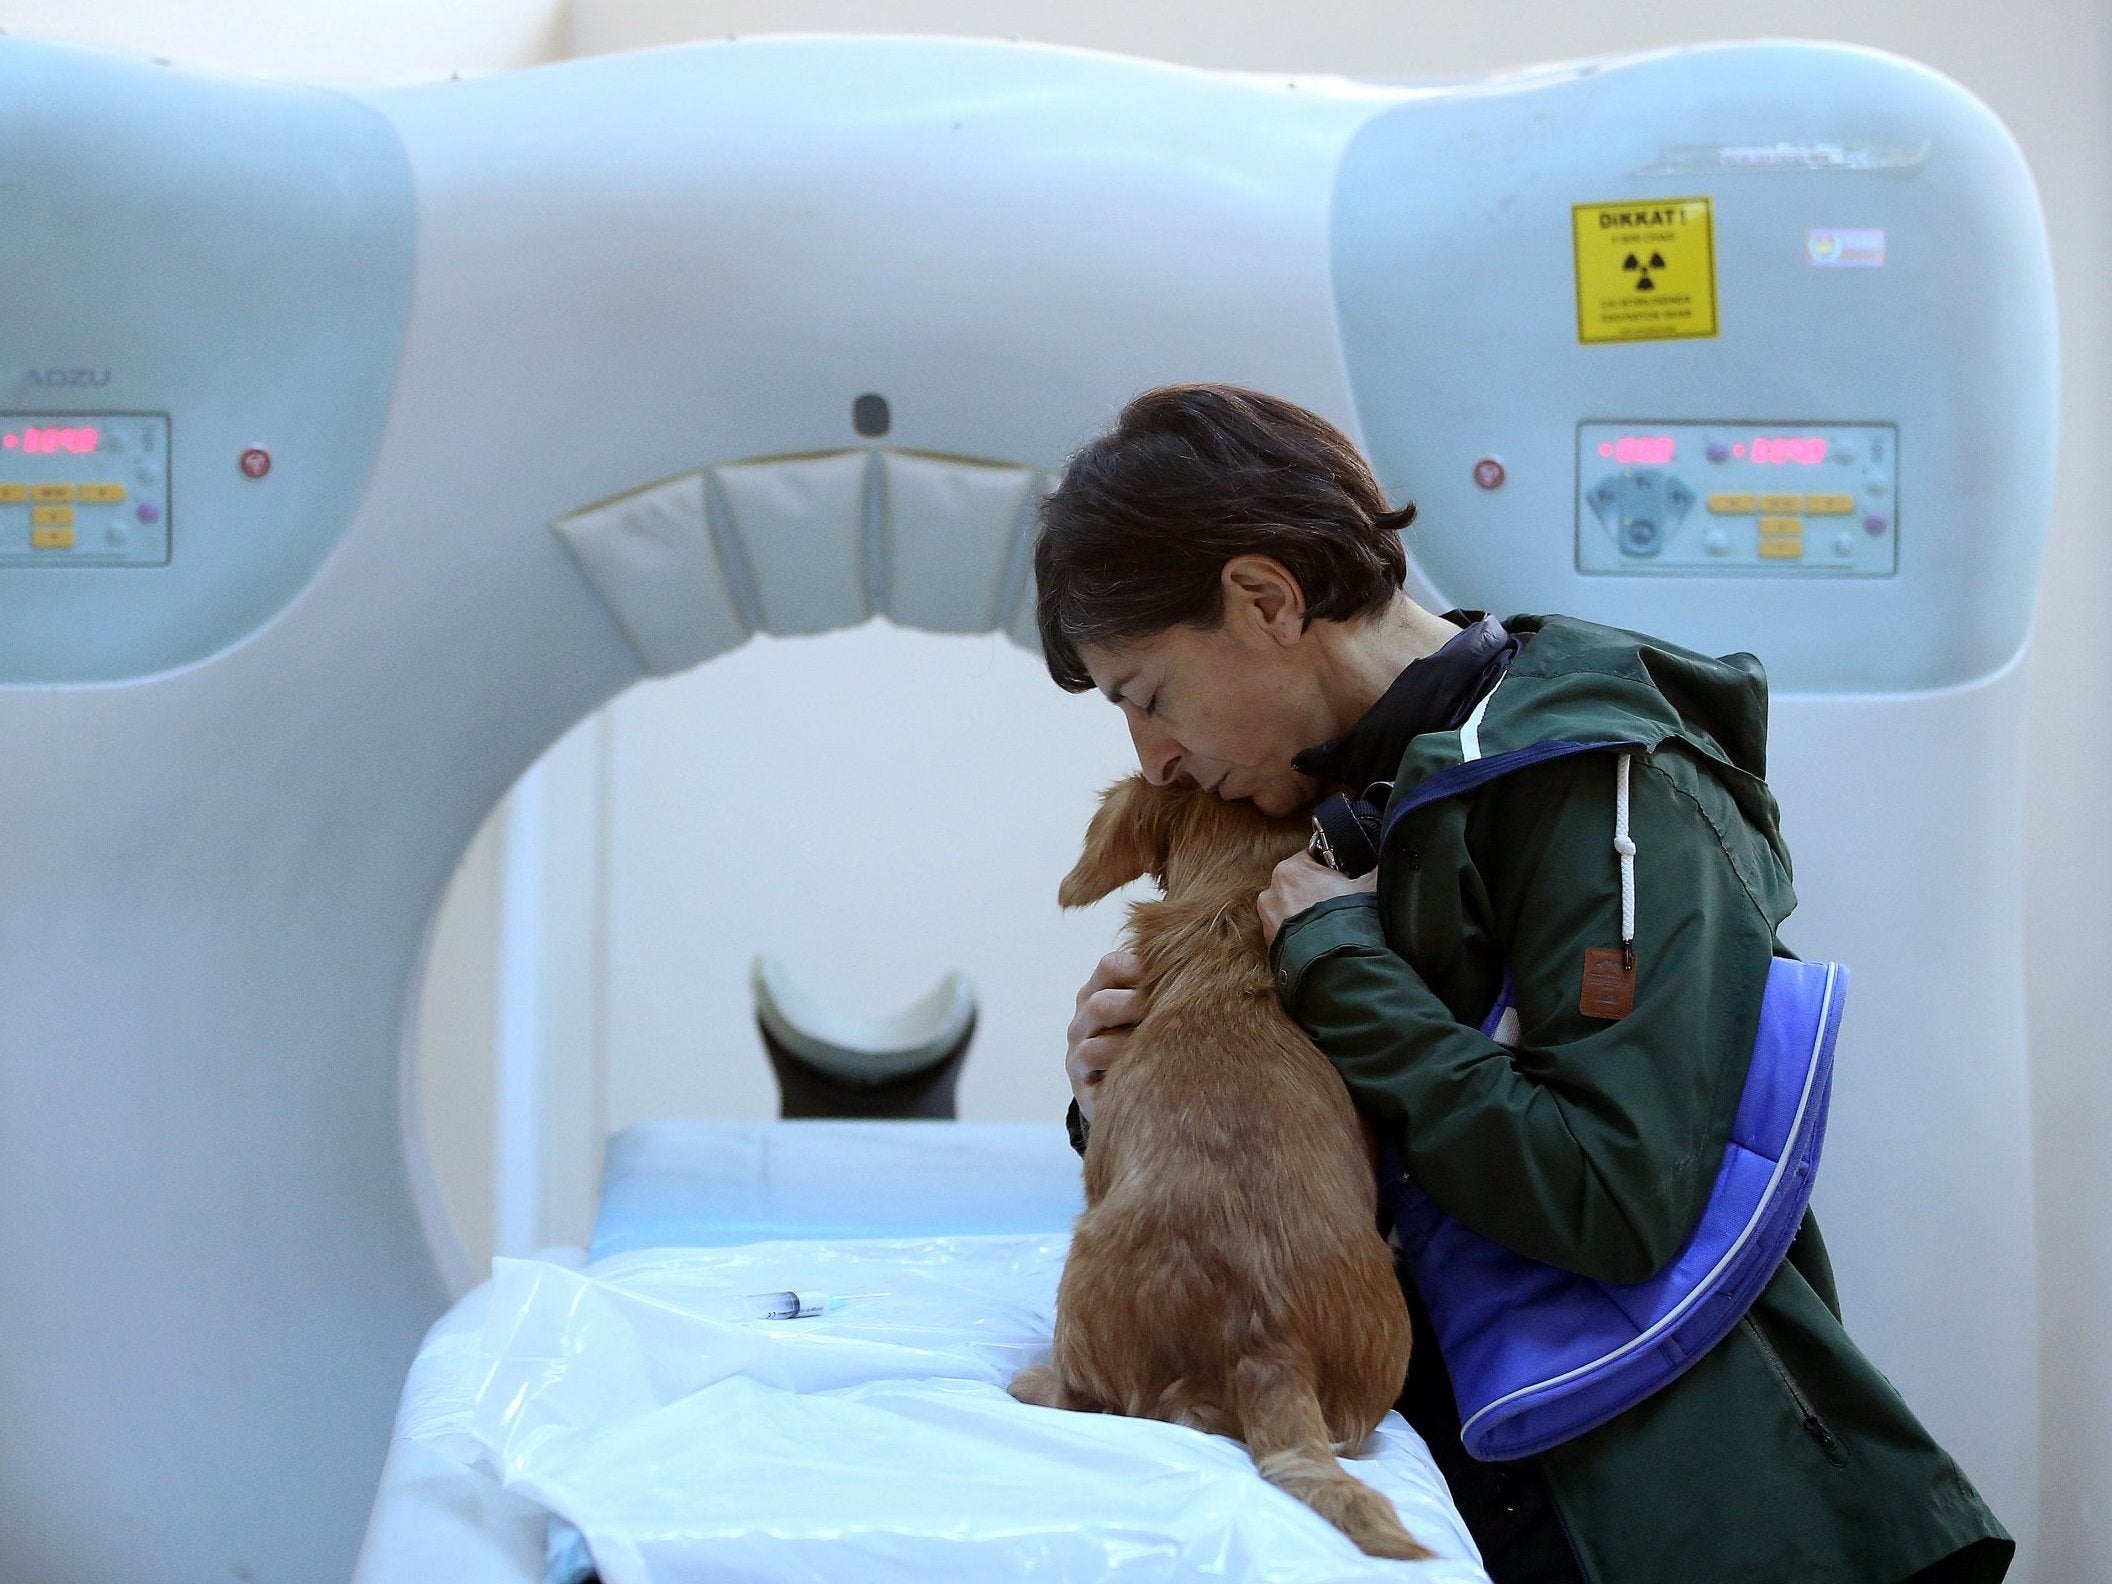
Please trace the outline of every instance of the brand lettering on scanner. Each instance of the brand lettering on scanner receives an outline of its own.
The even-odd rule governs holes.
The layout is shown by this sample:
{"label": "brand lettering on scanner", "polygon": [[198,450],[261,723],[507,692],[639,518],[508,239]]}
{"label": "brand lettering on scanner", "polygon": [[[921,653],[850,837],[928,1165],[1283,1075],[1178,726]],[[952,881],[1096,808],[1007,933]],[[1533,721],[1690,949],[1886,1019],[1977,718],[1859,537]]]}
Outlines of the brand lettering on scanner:
{"label": "brand lettering on scanner", "polygon": [[30,369],[24,373],[21,383],[28,386],[45,388],[56,387],[99,387],[109,384],[110,373],[109,369],[70,368]]}
{"label": "brand lettering on scanner", "polygon": [[1926,140],[1915,146],[1819,143],[1801,144],[1779,141],[1770,145],[1671,145],[1657,159],[1637,168],[1633,175],[1644,176],[1723,170],[1794,172],[1798,171],[1855,172],[1913,169],[1925,163],[1931,146]]}

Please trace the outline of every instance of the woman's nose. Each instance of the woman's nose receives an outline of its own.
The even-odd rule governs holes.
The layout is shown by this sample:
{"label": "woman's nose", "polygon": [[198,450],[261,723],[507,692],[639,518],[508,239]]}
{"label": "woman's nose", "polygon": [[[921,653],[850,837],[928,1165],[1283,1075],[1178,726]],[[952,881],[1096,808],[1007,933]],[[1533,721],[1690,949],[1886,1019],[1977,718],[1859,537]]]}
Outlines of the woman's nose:
{"label": "woman's nose", "polygon": [[1177,740],[1168,734],[1153,728],[1147,718],[1133,716],[1129,724],[1139,766],[1147,781],[1156,786],[1170,785],[1181,765],[1183,752]]}

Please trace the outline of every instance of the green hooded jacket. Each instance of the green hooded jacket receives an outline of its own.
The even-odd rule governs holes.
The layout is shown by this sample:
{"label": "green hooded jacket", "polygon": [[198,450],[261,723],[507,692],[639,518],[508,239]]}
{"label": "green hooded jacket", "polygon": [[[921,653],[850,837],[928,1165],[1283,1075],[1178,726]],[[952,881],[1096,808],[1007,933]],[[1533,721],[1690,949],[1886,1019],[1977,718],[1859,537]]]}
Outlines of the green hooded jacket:
{"label": "green hooded jacket", "polygon": [[[1403,755],[1388,812],[1430,775],[1548,741],[1634,742],[1629,830],[1636,847],[1634,1008],[1613,1021],[1579,1009],[1585,951],[1622,940],[1613,753],[1589,753],[1532,764],[1408,812],[1388,834],[1372,893],[1329,899],[1288,919],[1271,949],[1278,994],[1379,1126],[1396,1128],[1409,1174],[1442,1210],[1521,1254],[1611,1283],[1636,1283],[1666,1265],[1699,1223],[1745,1080],[1777,928],[1794,907],[1790,863],[1765,775],[1767,688],[1752,656],[1712,659],[1641,635],[1559,617],[1507,618],[1524,648],[1461,729],[1416,736]],[[1596,1584],[1988,1584],[2004,1576],[2015,1546],[1970,1484],[1844,1331],[1825,1249],[1809,1215],[1789,1256],[1743,1322],[1679,1379],[1604,1425],[1535,1458],[1586,1578]],[[1521,1028],[1515,1049],[1477,1032],[1509,966]]]}

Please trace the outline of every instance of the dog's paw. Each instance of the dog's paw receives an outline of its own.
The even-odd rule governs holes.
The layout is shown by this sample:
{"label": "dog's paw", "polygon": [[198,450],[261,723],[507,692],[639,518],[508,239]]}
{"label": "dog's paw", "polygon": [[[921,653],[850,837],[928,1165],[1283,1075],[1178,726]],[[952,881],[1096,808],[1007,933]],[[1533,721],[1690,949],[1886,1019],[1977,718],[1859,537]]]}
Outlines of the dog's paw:
{"label": "dog's paw", "polygon": [[1027,1405],[1051,1408],[1067,1407],[1068,1396],[1052,1366],[1043,1363],[1024,1368],[1013,1378],[1007,1389],[1013,1398]]}

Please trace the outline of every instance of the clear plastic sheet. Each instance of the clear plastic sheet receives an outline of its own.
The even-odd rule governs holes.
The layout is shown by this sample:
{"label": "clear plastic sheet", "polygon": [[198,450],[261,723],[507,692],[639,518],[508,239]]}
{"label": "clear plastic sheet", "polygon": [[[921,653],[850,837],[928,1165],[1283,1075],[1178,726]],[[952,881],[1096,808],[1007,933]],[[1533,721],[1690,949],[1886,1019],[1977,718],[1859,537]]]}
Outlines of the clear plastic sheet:
{"label": "clear plastic sheet", "polygon": [[[398,1432],[491,1473],[582,1531],[606,1584],[672,1584],[733,1578],[794,1584],[930,1584],[930,1580],[1246,1580],[1301,1584],[1370,1579],[1433,1584],[1488,1584],[1420,1438],[1391,1413],[1350,1469],[1394,1500],[1405,1523],[1440,1559],[1418,1564],[1374,1562],[1304,1507],[1261,1481],[1239,1444],[1170,1425],[1022,1406],[1003,1390],[1015,1370],[1046,1356],[1065,1234],[758,1244],[620,1254],[582,1271],[546,1261],[497,1260],[481,1327],[437,1331],[414,1369]],[[831,1294],[839,1304],[805,1319],[748,1319],[759,1293]]]}

